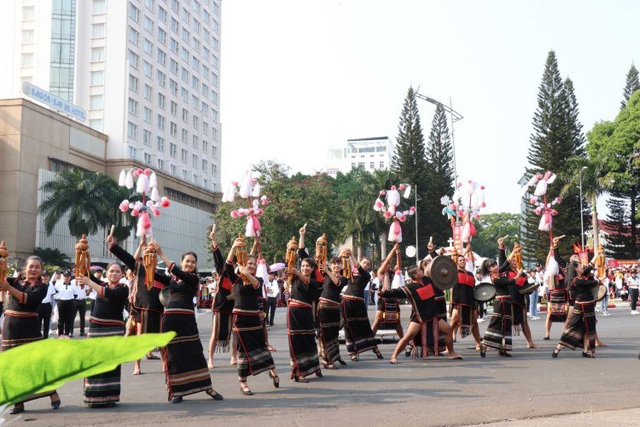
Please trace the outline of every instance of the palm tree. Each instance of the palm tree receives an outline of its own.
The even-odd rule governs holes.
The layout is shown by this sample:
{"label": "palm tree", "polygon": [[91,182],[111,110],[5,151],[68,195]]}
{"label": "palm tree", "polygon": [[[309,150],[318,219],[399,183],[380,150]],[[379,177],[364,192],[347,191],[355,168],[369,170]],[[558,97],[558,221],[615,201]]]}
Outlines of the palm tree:
{"label": "palm tree", "polygon": [[40,205],[38,210],[45,215],[45,230],[49,236],[65,214],[69,214],[68,226],[71,235],[78,238],[84,234],[88,235],[96,233],[100,227],[108,227],[113,224],[117,226],[115,235],[121,240],[127,237],[131,229],[135,226],[135,222],[125,220],[117,207],[121,201],[132,194],[129,190],[119,187],[116,181],[101,173],[76,169],[60,172],[55,179],[44,184],[41,189],[50,194]]}
{"label": "palm tree", "polygon": [[607,176],[607,168],[605,160],[599,155],[584,157],[576,156],[569,158],[563,175],[566,183],[559,194],[563,197],[571,191],[581,184],[584,197],[588,200],[592,210],[592,225],[594,248],[599,247],[599,231],[597,211],[597,197],[608,190],[613,183],[613,180]]}

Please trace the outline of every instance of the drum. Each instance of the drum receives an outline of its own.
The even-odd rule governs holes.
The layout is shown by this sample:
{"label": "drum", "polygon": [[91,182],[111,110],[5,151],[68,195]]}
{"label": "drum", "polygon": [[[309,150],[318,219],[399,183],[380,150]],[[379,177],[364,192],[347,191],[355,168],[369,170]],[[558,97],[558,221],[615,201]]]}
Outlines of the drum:
{"label": "drum", "polygon": [[431,263],[429,267],[429,276],[436,287],[443,291],[451,289],[458,281],[458,270],[455,262],[449,256],[436,256]]}
{"label": "drum", "polygon": [[487,302],[491,300],[495,297],[496,293],[496,288],[492,283],[486,282],[482,282],[474,287],[474,298],[479,302]]}
{"label": "drum", "polygon": [[159,299],[161,304],[166,308],[167,308],[169,303],[170,297],[170,288],[168,287],[164,287],[161,291],[159,295]]}
{"label": "drum", "polygon": [[527,283],[527,284],[521,287],[520,286],[519,293],[525,295],[526,295],[530,294],[536,290],[540,287],[540,284],[534,283],[531,284]]}
{"label": "drum", "polygon": [[606,296],[607,292],[607,287],[603,284],[599,284],[599,286],[594,286],[592,290],[594,299],[597,301],[601,301]]}

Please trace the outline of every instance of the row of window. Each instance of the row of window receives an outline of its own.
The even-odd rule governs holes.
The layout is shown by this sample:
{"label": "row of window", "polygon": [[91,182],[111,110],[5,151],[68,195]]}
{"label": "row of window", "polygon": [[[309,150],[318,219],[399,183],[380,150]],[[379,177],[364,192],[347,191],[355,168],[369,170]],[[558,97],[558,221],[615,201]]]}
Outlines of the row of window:
{"label": "row of window", "polygon": [[[356,163],[352,163],[351,166],[352,169],[356,169],[356,167],[363,168],[365,167],[365,163],[364,162],[363,162]],[[379,162],[379,169],[386,169],[385,162],[380,161],[382,162]],[[369,167],[369,169],[375,169],[375,162],[370,162]]]}

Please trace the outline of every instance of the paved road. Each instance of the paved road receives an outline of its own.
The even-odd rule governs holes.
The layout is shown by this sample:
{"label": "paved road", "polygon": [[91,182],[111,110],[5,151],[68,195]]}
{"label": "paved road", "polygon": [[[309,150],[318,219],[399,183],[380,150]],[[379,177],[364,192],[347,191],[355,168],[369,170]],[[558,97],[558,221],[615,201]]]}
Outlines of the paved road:
{"label": "paved road", "polygon": [[[71,382],[59,390],[63,403],[61,410],[51,411],[46,400],[27,403],[27,410],[18,422],[29,421],[29,425],[123,425],[174,424],[209,425],[213,423],[242,425],[361,425],[366,424],[459,425],[539,418],[530,422],[552,421],[562,414],[593,413],[606,410],[640,407],[640,396],[636,379],[640,366],[640,316],[630,316],[628,309],[613,309],[613,317],[599,317],[600,338],[612,347],[599,350],[595,360],[582,358],[579,352],[563,351],[558,359],[551,359],[550,354],[560,335],[560,326],[556,324],[552,330],[552,341],[542,341],[544,321],[531,322],[534,338],[541,348],[527,351],[523,337],[514,337],[514,358],[502,359],[493,351],[483,360],[475,351],[465,348],[473,343],[469,336],[455,347],[466,357],[464,361],[450,361],[440,357],[418,362],[402,357],[398,366],[389,365],[388,358],[395,344],[389,343],[380,346],[386,360],[379,361],[370,352],[340,371],[325,371],[325,378],[312,380],[309,384],[297,384],[287,378],[289,366],[285,324],[285,310],[279,308],[275,327],[270,331],[271,341],[279,351],[273,354],[281,376],[282,387],[274,390],[266,373],[249,380],[255,396],[241,396],[236,377],[236,370],[228,365],[228,354],[217,354],[217,367],[212,372],[214,387],[225,396],[224,402],[215,402],[203,394],[189,396],[179,405],[168,404],[159,360],[142,362],[143,376],[131,376],[132,364],[123,366],[123,390],[120,406],[112,409],[89,409],[82,406],[82,381]],[[202,340],[206,345],[210,336],[210,312],[198,317]],[[409,310],[402,310],[405,326]]]}

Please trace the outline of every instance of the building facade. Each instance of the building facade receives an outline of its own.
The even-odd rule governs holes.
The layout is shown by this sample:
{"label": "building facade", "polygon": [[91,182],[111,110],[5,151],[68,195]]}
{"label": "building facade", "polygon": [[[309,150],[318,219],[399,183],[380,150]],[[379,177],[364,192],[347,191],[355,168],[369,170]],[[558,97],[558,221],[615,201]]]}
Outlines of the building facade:
{"label": "building facade", "polygon": [[333,177],[337,176],[338,172],[347,173],[351,170],[360,167],[370,172],[377,170],[387,170],[390,168],[394,150],[394,146],[388,136],[378,137],[351,139],[347,140],[343,146],[329,149],[323,171]]}
{"label": "building facade", "polygon": [[88,112],[86,125],[108,136],[106,159],[131,159],[212,192],[220,191],[221,126],[219,117],[220,75],[220,0],[3,0],[4,13],[0,16],[0,34],[5,42],[0,47],[0,55],[7,59],[6,66],[0,67],[0,100],[22,97],[22,82],[26,81],[82,108]]}

